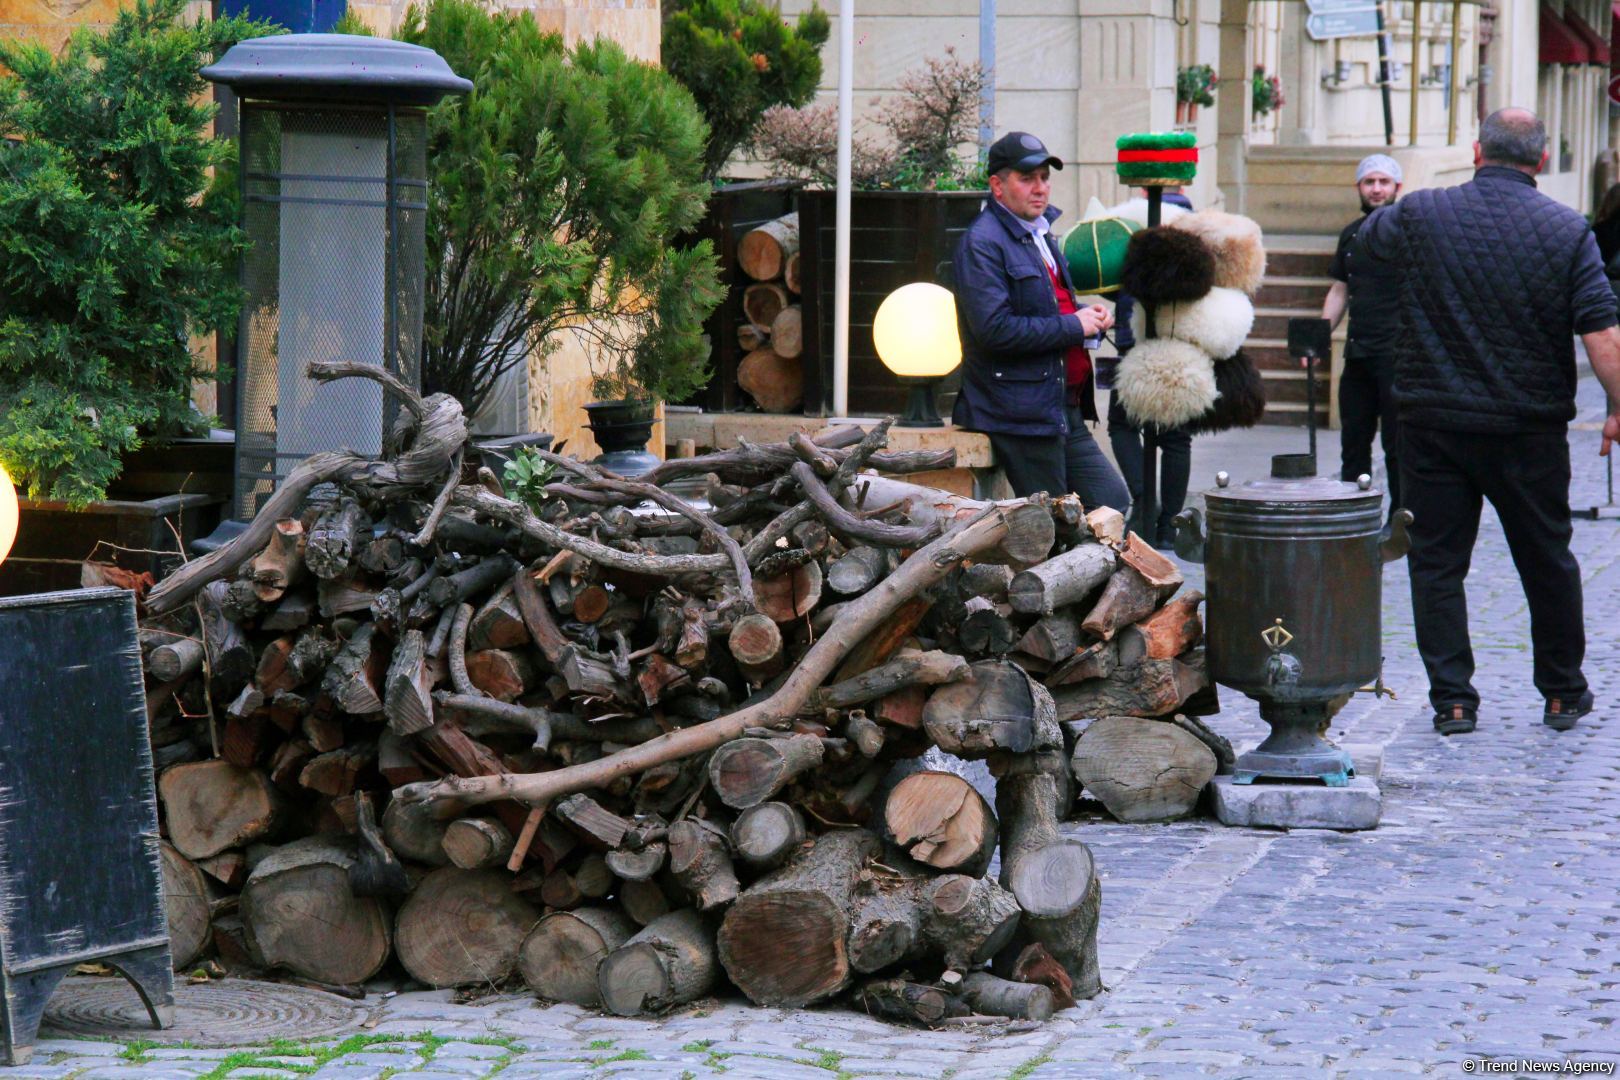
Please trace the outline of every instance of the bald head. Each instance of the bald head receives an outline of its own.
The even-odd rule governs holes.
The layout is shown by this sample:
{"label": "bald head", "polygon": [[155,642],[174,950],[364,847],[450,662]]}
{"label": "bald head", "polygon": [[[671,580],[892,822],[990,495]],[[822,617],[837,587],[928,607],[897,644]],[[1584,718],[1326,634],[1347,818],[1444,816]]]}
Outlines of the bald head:
{"label": "bald head", "polygon": [[1545,160],[1547,140],[1545,124],[1532,112],[1524,108],[1510,107],[1493,112],[1481,124],[1476,153],[1482,164],[1507,166],[1533,172],[1539,169]]}

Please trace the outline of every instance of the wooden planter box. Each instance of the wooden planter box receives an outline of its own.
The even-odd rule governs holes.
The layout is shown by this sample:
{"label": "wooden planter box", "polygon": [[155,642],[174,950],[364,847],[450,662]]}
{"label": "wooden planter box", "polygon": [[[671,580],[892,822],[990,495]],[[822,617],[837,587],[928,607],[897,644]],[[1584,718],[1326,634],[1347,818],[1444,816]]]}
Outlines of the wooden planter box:
{"label": "wooden planter box", "polygon": [[158,579],[182,561],[181,551],[194,539],[208,535],[217,525],[228,500],[223,494],[174,494],[142,499],[108,499],[74,511],[65,503],[40,500],[21,500],[18,532],[13,549],[0,568],[0,595],[11,596],[79,588],[81,561],[91,557],[135,571],[149,571]]}
{"label": "wooden planter box", "polygon": [[[741,303],[742,291],[751,281],[737,263],[737,244],[748,230],[795,210],[799,211],[805,390],[804,415],[822,416],[832,414],[832,343],[836,202],[835,191],[805,190],[795,181],[761,181],[722,186],[711,197],[708,214],[696,233],[714,242],[727,295],[705,326],[712,344],[713,378],[704,393],[685,403],[723,412],[754,409],[752,400],[736,383],[737,366],[745,354],[737,342],[737,330],[745,323]],[[879,304],[896,287],[923,280],[951,286],[951,259],[957,240],[982,206],[985,192],[873,192],[852,193],[849,399],[852,412],[865,416],[904,411],[906,392],[876,357],[870,327]],[[947,416],[959,381],[954,375],[940,387],[939,409]]]}

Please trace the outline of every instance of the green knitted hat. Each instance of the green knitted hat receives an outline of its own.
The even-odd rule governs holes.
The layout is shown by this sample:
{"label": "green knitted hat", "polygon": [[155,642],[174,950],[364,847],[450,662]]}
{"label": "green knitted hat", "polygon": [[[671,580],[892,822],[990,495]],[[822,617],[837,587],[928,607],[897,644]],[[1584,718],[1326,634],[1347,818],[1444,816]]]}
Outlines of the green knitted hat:
{"label": "green knitted hat", "polygon": [[1116,171],[1119,178],[1130,186],[1175,186],[1192,180],[1196,174],[1198,153],[1196,134],[1189,131],[1164,133],[1137,133],[1120,136],[1115,143],[1118,154]]}
{"label": "green knitted hat", "polygon": [[1117,216],[1080,221],[1064,240],[1063,249],[1076,293],[1084,295],[1102,295],[1114,292],[1119,288],[1120,276],[1131,235],[1141,227],[1135,222]]}

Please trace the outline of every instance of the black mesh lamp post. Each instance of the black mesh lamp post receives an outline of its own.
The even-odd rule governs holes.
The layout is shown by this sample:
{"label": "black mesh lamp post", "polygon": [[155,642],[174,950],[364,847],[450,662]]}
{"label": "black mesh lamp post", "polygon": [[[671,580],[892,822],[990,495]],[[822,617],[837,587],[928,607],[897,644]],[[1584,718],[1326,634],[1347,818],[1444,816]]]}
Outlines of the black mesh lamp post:
{"label": "black mesh lamp post", "polygon": [[425,267],[426,108],[449,94],[465,94],[473,87],[431,49],[383,39],[334,34],[297,34],[241,41],[202,73],[206,79],[230,86],[238,98],[242,221],[250,243],[241,274],[246,296],[237,338],[238,388],[233,518],[250,519],[294,465],[314,452],[344,448],[375,456],[399,406],[369,379],[320,385],[303,375],[308,362],[345,360],[382,365],[410,385],[419,386]]}

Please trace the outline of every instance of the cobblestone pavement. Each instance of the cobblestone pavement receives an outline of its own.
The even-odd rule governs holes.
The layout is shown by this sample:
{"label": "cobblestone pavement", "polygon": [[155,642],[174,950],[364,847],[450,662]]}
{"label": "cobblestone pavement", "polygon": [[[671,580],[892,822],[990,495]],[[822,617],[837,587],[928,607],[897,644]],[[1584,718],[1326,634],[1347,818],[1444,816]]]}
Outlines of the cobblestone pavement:
{"label": "cobblestone pavement", "polygon": [[[1127,826],[1090,818],[1070,827],[1093,847],[1103,876],[1102,966],[1109,991],[1031,1032],[913,1031],[836,1009],[788,1011],[712,1002],[657,1021],[616,1019],[508,995],[458,1006],[444,993],[400,993],[380,1007],[374,1029],[344,1042],[290,1043],[244,1053],[63,1040],[40,1042],[35,1064],[3,1075],[118,1080],[260,1076],[376,1080],[398,1073],[432,1079],[500,1074],[503,1080],[689,1076],[784,1080],[910,1076],[967,1080],[1283,1073],[1348,1077],[1462,1074],[1469,1058],[1620,1064],[1620,903],[1620,729],[1614,721],[1620,605],[1620,522],[1578,522],[1575,544],[1583,568],[1591,642],[1587,671],[1605,708],[1567,735],[1545,730],[1530,679],[1527,609],[1492,518],[1485,525],[1468,588],[1484,705],[1478,734],[1444,741],[1431,733],[1402,565],[1386,571],[1386,677],[1399,701],[1356,699],[1334,723],[1340,741],[1385,747],[1383,824],[1370,834],[1229,829],[1204,819],[1163,826]],[[1595,430],[1573,431],[1576,507],[1604,501]],[[1223,691],[1226,711],[1213,722],[1238,743],[1262,731],[1252,706]],[[1269,433],[1213,447],[1252,464],[1296,435]],[[1582,423],[1601,419],[1601,394],[1589,375],[1581,384]]]}

